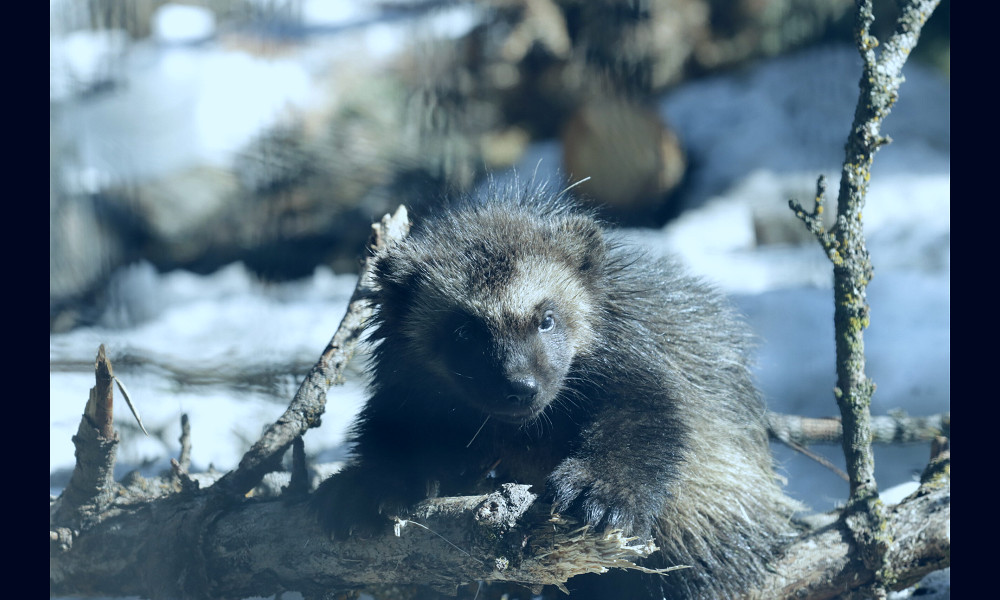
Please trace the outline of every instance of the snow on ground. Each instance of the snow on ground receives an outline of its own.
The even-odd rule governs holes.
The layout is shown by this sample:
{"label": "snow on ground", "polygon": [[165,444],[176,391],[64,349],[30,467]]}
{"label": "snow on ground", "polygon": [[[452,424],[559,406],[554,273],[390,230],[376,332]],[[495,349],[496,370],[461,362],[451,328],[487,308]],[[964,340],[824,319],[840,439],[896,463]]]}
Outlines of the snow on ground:
{"label": "snow on ground", "polygon": [[[152,470],[163,468],[179,448],[180,414],[190,415],[194,467],[233,468],[265,426],[281,415],[307,371],[322,352],[339,323],[357,280],[353,275],[336,275],[322,267],[306,281],[270,287],[256,282],[242,265],[236,264],[207,277],[179,271],[158,276],[148,264],[138,264],[119,273],[101,326],[50,336],[50,473],[59,473],[52,485],[62,484],[73,464],[72,442],[89,388],[94,385],[93,362],[99,344],[105,344],[117,377],[124,382],[151,436],[147,438],[137,430],[125,404],[117,401],[115,418],[123,437],[117,460],[124,471],[150,462]],[[356,373],[348,383],[330,390],[323,427],[307,436],[312,452],[333,449],[342,442],[348,423],[363,402],[363,383]]]}

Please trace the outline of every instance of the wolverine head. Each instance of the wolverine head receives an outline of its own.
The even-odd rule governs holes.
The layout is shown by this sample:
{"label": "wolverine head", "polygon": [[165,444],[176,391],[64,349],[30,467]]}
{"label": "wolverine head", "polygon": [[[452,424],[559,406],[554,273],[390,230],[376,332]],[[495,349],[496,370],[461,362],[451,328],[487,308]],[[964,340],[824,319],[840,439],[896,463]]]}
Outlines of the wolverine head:
{"label": "wolverine head", "polygon": [[563,390],[576,358],[592,350],[595,334],[591,324],[597,315],[595,284],[601,273],[605,245],[601,229],[591,217],[573,212],[568,204],[515,198],[471,203],[428,220],[407,239],[382,253],[376,261],[377,303],[377,328],[372,336],[382,342],[377,368],[405,370],[415,385],[438,386],[442,402],[468,403],[489,415],[510,422],[526,422],[538,416]]}

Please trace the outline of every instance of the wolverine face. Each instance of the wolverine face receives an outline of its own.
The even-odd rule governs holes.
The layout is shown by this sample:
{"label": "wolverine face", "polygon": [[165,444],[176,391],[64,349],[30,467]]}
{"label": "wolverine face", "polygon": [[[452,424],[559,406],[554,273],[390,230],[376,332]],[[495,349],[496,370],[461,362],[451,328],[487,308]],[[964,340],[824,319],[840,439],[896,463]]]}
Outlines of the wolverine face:
{"label": "wolverine face", "polygon": [[528,253],[525,248],[495,243],[467,245],[461,260],[446,268],[462,267],[462,284],[446,297],[438,296],[436,316],[441,315],[441,306],[452,305],[442,316],[428,321],[432,328],[422,334],[424,342],[432,340],[430,363],[435,364],[437,373],[453,391],[456,401],[467,403],[496,418],[510,422],[526,422],[538,416],[562,391],[575,357],[591,340],[592,302],[583,282],[583,274],[572,265],[541,252]]}
{"label": "wolverine face", "polygon": [[434,337],[434,353],[440,360],[439,376],[445,378],[461,399],[495,418],[511,422],[524,422],[538,416],[561,391],[573,358],[566,325],[554,303],[546,301],[526,315],[511,316],[500,322],[492,322],[462,310],[457,310],[447,319]]}
{"label": "wolverine face", "polygon": [[380,292],[377,337],[393,352],[381,354],[379,368],[413,371],[413,380],[434,387],[443,401],[471,405],[498,419],[521,424],[540,415],[563,390],[575,358],[592,350],[595,334],[592,325],[597,317],[593,289],[603,259],[604,241],[594,220],[574,215],[554,215],[549,221],[490,207],[450,215],[449,220],[419,232],[383,255],[377,262],[376,277]]}

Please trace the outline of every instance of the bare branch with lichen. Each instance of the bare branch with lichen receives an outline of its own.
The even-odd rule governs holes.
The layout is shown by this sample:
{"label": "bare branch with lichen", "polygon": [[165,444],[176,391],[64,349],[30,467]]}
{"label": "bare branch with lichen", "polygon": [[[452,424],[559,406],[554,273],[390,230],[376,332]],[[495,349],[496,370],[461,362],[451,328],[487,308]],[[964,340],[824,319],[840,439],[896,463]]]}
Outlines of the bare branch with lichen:
{"label": "bare branch with lichen", "polygon": [[814,200],[814,208],[809,212],[793,199],[789,199],[789,205],[797,217],[802,220],[806,227],[818,240],[830,259],[836,264],[839,243],[833,233],[825,229],[822,219],[825,209],[826,178],[822,174],[817,181],[817,191]]}
{"label": "bare branch with lichen", "polygon": [[791,207],[818,239],[834,265],[835,322],[838,378],[834,391],[843,421],[843,445],[850,482],[850,495],[844,516],[859,543],[866,566],[878,574],[870,592],[878,598],[884,598],[889,577],[884,558],[892,540],[886,534],[885,510],[878,498],[871,444],[870,400],[876,386],[865,374],[863,330],[869,325],[869,309],[866,299],[866,288],[873,274],[863,232],[862,215],[875,151],[892,140],[881,135],[881,125],[897,98],[905,59],[916,44],[922,27],[940,0],[910,0],[901,4],[895,32],[878,55],[874,49],[880,44],[870,31],[874,19],[871,0],[857,0],[855,39],[863,64],[859,96],[851,131],[847,141],[838,197],[838,213],[834,229],[827,234],[817,222],[822,210],[823,181],[821,177],[815,210],[808,214],[793,201]]}

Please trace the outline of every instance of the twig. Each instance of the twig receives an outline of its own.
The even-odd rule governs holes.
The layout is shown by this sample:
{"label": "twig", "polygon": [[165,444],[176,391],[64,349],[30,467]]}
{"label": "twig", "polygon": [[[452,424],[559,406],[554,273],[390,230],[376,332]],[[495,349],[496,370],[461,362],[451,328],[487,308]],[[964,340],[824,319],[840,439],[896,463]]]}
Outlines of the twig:
{"label": "twig", "polygon": [[191,461],[191,437],[189,417],[185,412],[181,416],[181,423],[182,431],[179,440],[181,448],[178,460],[179,465],[186,471],[190,469]]}
{"label": "twig", "polygon": [[379,224],[373,224],[372,238],[369,244],[370,255],[364,261],[361,275],[349,303],[347,311],[336,332],[319,359],[310,371],[287,409],[242,458],[237,469],[225,475],[211,489],[214,495],[230,497],[242,496],[258,484],[266,473],[280,466],[281,457],[294,440],[305,433],[309,428],[318,426],[324,410],[327,390],[333,385],[341,382],[343,369],[352,356],[356,344],[373,309],[368,299],[371,290],[373,259],[376,252],[406,235],[410,226],[405,207],[400,206],[394,215],[386,215]]}
{"label": "twig", "polygon": [[825,204],[826,182],[825,176],[820,175],[817,181],[817,190],[814,200],[814,209],[808,212],[797,202],[793,199],[789,199],[789,205],[797,217],[802,220],[806,227],[817,239],[830,259],[835,265],[840,260],[837,251],[839,247],[839,242],[832,232],[826,230],[821,217],[825,211]]}
{"label": "twig", "polygon": [[892,140],[880,134],[881,124],[898,97],[898,89],[903,80],[901,68],[919,38],[920,30],[940,0],[909,0],[902,2],[895,32],[878,58],[875,51],[879,41],[869,34],[874,19],[871,0],[857,0],[855,40],[863,61],[860,92],[851,131],[847,141],[838,197],[838,214],[834,230],[828,234],[816,223],[822,211],[824,183],[820,177],[815,210],[808,215],[796,202],[789,205],[815,235],[834,264],[835,322],[838,378],[835,394],[844,424],[843,446],[850,482],[850,497],[844,514],[846,522],[855,536],[867,567],[878,574],[870,591],[873,596],[884,599],[890,576],[884,568],[886,554],[891,540],[886,533],[885,508],[878,499],[871,445],[870,401],[876,385],[865,375],[863,330],[869,325],[869,309],[866,299],[866,287],[872,278],[873,270],[865,244],[862,215],[874,153]]}
{"label": "twig", "polygon": [[[781,442],[827,468],[846,481],[850,481],[849,476],[826,458],[810,451],[806,446],[810,444],[823,443],[842,443],[843,429],[841,419],[833,417],[829,418],[812,418],[786,414],[768,413],[768,433],[771,438]],[[950,412],[924,417],[910,417],[902,411],[890,411],[889,415],[871,417],[872,443],[899,444],[926,442],[941,444],[940,440],[947,440],[946,436],[950,436]],[[936,454],[932,447],[932,457]]]}
{"label": "twig", "polygon": [[180,483],[182,491],[191,493],[198,490],[200,486],[198,482],[191,478],[186,469],[185,470],[176,459],[172,458],[170,460],[171,470],[174,477]]}
{"label": "twig", "polygon": [[[897,444],[932,442],[940,435],[950,436],[950,412],[922,417],[912,417],[899,410],[883,416],[872,416],[871,421],[872,443]],[[840,418],[812,418],[785,414],[767,413],[769,435],[774,439],[787,443],[794,443],[804,446],[820,443],[841,443],[843,434],[843,426]]]}
{"label": "twig", "polygon": [[793,449],[811,459],[830,470],[839,477],[849,482],[850,478],[846,473],[826,458],[809,450],[808,448],[790,440],[780,440]]}
{"label": "twig", "polygon": [[105,346],[101,344],[98,350],[95,366],[96,385],[92,390],[85,411],[86,416],[91,419],[92,423],[99,431],[101,436],[107,439],[112,438],[114,434],[113,413],[113,394],[112,381],[114,377],[111,362],[106,358]]}

